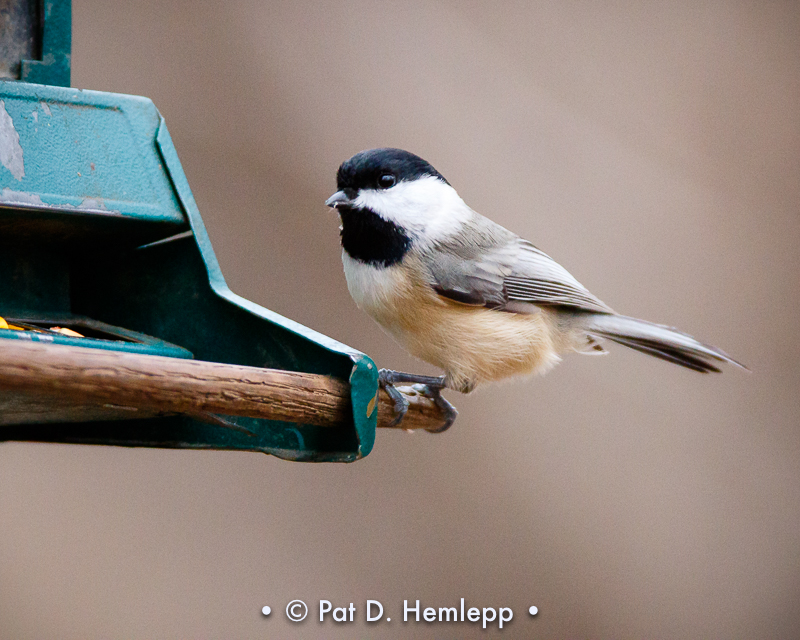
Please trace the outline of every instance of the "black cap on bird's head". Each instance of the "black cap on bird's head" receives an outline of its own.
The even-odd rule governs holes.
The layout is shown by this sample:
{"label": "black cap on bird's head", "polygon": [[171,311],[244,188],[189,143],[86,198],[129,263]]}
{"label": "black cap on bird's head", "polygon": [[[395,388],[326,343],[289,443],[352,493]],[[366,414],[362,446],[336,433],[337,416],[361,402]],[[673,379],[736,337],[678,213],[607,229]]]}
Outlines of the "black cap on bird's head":
{"label": "black cap on bird's head", "polygon": [[420,226],[420,219],[428,220],[431,206],[435,207],[440,198],[431,190],[431,186],[455,193],[443,176],[425,160],[407,151],[393,148],[378,148],[360,152],[341,164],[337,173],[337,191],[324,203],[338,211],[341,219],[341,238],[344,252],[353,259],[377,267],[388,267],[401,261],[412,245],[413,239]]}
{"label": "black cap on bird's head", "polygon": [[326,201],[327,205],[333,207],[346,205],[347,202],[355,199],[359,190],[366,189],[383,190],[388,189],[400,182],[412,181],[425,176],[433,176],[448,184],[447,180],[428,162],[416,155],[402,149],[390,148],[378,148],[359,152],[341,164],[337,172],[337,187],[339,191]]}

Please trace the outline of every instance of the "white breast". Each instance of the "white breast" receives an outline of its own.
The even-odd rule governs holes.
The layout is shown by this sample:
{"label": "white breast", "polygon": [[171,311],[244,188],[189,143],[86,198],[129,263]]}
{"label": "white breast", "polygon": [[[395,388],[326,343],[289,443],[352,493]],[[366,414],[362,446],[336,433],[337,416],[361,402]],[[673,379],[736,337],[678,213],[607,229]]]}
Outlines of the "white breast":
{"label": "white breast", "polygon": [[368,265],[352,258],[343,250],[342,259],[347,283],[350,294],[358,307],[377,319],[393,309],[407,288],[406,284],[407,278],[401,265],[380,268]]}

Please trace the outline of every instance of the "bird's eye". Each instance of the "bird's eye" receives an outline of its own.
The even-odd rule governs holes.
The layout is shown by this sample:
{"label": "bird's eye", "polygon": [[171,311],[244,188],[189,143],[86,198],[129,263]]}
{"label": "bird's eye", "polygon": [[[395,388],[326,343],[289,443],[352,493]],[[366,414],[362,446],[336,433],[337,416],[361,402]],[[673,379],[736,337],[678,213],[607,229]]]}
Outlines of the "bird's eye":
{"label": "bird's eye", "polygon": [[387,189],[395,185],[396,179],[394,175],[390,174],[381,175],[378,181],[378,186],[382,189]]}

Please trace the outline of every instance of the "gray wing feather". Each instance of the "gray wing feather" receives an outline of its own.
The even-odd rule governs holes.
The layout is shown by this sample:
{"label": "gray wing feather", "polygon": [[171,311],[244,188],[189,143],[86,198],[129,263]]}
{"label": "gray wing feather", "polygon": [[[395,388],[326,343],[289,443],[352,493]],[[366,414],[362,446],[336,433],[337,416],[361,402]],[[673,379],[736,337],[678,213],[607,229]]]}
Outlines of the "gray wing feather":
{"label": "gray wing feather", "polygon": [[509,300],[528,302],[539,305],[552,305],[567,306],[589,311],[605,313],[613,313],[612,309],[606,305],[587,290],[565,269],[546,254],[527,241],[517,237],[518,259],[512,269],[512,273],[504,280]]}
{"label": "gray wing feather", "polygon": [[563,306],[601,313],[614,313],[610,308],[594,296],[560,265],[529,242],[476,213],[466,224],[462,232],[425,250],[424,261],[431,275],[433,288],[441,295],[465,304],[503,309],[514,303],[527,303],[540,306]]}

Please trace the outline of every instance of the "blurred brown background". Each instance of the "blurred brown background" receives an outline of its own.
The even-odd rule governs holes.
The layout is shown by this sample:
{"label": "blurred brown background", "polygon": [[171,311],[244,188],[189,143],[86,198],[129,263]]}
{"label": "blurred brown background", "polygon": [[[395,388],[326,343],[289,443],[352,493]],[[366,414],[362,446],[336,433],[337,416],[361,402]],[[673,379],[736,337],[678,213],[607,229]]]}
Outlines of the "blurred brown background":
{"label": "blurred brown background", "polygon": [[[472,397],[450,395],[462,413],[454,428],[443,436],[380,432],[372,455],[352,465],[297,464],[255,454],[24,444],[0,446],[0,637],[5,638],[219,638],[486,637],[478,625],[401,624],[402,599],[421,600],[423,606],[509,606],[516,615],[503,637],[800,638],[800,294],[800,10],[795,2],[518,2],[191,2],[74,0],[73,86],[149,96],[166,118],[225,275],[233,291],[368,353],[382,366],[435,372],[404,354],[350,301],[341,269],[336,215],[324,207],[339,162],[365,147],[400,146],[422,155],[442,172],[471,206],[535,242],[619,311],[680,327],[729,351],[753,369],[703,377],[616,346],[607,358],[570,357],[547,377],[480,389]],[[350,625],[289,624],[282,609],[293,598],[357,605],[362,622]],[[362,618],[366,598],[382,600],[392,621],[366,627]]]}

